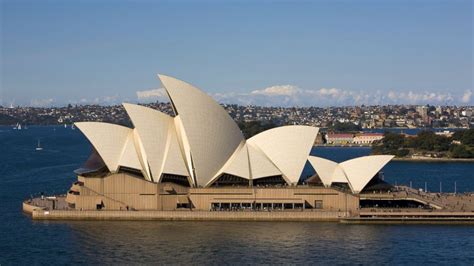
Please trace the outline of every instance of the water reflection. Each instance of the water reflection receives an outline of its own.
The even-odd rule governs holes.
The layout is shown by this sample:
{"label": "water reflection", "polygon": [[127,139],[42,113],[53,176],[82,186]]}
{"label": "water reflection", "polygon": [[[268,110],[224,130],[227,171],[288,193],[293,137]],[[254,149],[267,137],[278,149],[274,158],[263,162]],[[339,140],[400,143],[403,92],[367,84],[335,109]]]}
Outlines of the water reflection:
{"label": "water reflection", "polygon": [[[254,263],[316,263],[321,260],[327,263],[387,263],[394,261],[413,263],[417,258],[402,257],[401,254],[410,254],[410,249],[416,249],[419,255],[420,243],[431,252],[436,252],[438,241],[435,233],[441,228],[452,232],[452,236],[470,234],[470,245],[472,245],[474,227],[453,227],[421,226],[424,231],[429,230],[434,234],[420,236],[416,226],[400,226],[344,225],[335,223],[279,222],[153,222],[71,222],[66,224],[70,229],[72,239],[76,242],[78,253],[74,255],[74,260],[92,263],[123,263],[150,262],[191,264]],[[473,259],[471,254],[460,253],[468,261]],[[453,248],[449,244],[438,248]]]}

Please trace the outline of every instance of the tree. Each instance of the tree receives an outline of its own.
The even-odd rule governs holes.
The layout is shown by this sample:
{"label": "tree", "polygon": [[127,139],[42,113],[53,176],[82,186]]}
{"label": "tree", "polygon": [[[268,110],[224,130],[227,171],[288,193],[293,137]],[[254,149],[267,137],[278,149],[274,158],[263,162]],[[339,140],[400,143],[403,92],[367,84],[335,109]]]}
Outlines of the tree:
{"label": "tree", "polygon": [[455,158],[472,158],[474,157],[474,153],[468,150],[465,145],[453,145],[451,148],[451,156]]}
{"label": "tree", "polygon": [[403,148],[405,144],[405,138],[403,135],[389,132],[385,132],[384,134],[384,138],[379,142],[375,142],[372,146],[372,152],[375,154],[392,154],[401,157],[408,155],[409,151],[410,150],[403,149]]}
{"label": "tree", "polygon": [[461,139],[461,143],[465,145],[472,146],[474,146],[474,129],[467,129],[469,130],[465,130]]}
{"label": "tree", "polygon": [[335,122],[332,128],[332,130],[336,131],[337,132],[344,132],[359,131],[362,129],[360,125],[357,125],[351,122],[345,122],[343,123],[339,122]]}
{"label": "tree", "polygon": [[252,121],[248,122],[242,121],[238,121],[238,125],[241,130],[243,134],[246,138],[249,138],[259,133],[264,131],[275,127],[276,125],[271,122]]}

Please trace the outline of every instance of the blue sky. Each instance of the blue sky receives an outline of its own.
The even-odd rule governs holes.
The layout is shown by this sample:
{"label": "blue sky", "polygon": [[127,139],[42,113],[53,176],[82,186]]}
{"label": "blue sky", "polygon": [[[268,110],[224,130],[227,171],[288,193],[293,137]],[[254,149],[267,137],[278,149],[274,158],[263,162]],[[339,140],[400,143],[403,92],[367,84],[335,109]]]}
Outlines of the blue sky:
{"label": "blue sky", "polygon": [[68,103],[111,103],[164,100],[156,73],[168,74],[192,83],[212,95],[221,102],[242,104],[315,106],[395,103],[472,105],[474,101],[473,88],[473,6],[471,0],[342,1],[147,1],[19,1],[1,0],[1,84],[0,105],[64,105]]}

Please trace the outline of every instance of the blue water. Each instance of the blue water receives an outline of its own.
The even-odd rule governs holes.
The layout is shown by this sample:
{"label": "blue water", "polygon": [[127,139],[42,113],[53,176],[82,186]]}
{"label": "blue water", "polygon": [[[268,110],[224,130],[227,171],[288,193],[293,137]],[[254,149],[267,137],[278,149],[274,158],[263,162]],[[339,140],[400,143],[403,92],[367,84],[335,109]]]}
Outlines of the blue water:
{"label": "blue water", "polygon": [[[41,191],[49,193],[64,193],[75,179],[73,172],[86,159],[90,151],[88,143],[78,130],[65,129],[61,127],[31,127],[27,130],[15,131],[8,127],[0,127],[0,261],[0,265],[35,264],[116,264],[142,263],[219,264],[374,264],[453,264],[474,265],[474,226],[432,225],[345,225],[334,223],[294,222],[114,222],[33,221],[21,212],[21,200]],[[392,162],[383,170],[387,181],[424,186],[425,181],[429,182],[429,189],[436,191],[441,180],[444,191],[453,191],[453,182],[457,181],[458,191],[474,191],[474,164],[462,163],[418,163]],[[365,148],[320,148],[313,150],[313,154],[338,161],[369,154],[370,150]],[[35,151],[38,137],[43,147],[44,151]]]}

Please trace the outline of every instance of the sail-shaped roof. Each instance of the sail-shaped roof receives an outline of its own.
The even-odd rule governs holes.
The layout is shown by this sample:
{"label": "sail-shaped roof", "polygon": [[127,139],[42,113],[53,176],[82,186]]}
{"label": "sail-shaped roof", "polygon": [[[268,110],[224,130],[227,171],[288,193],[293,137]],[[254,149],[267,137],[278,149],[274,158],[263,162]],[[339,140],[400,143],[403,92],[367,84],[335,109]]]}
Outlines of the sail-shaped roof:
{"label": "sail-shaped roof", "polygon": [[350,187],[353,193],[360,193],[370,181],[394,156],[390,155],[374,155],[370,156],[366,156],[353,159],[341,163],[337,163],[320,157],[310,156],[308,159],[325,186],[329,186],[333,183],[347,183]]}
{"label": "sail-shaped roof", "polygon": [[308,159],[311,164],[318,175],[321,181],[326,187],[330,187],[333,181],[334,172],[338,167],[338,163],[335,162],[324,158],[312,156],[309,156]]}
{"label": "sail-shaped roof", "polygon": [[284,126],[271,129],[260,133],[247,140],[251,144],[259,148],[276,166],[283,174],[286,179],[292,184],[297,184],[317,135],[319,129],[314,127],[306,126]]}
{"label": "sail-shaped roof", "polygon": [[134,137],[135,135],[133,131],[135,130],[130,130],[126,141],[118,164],[122,166],[135,169],[140,170],[142,169],[138,154],[139,151],[136,149]]}
{"label": "sail-shaped roof", "polygon": [[75,124],[79,129],[87,138],[99,154],[109,170],[109,171],[114,172],[118,170],[119,162],[122,155],[122,152],[131,132],[132,134],[132,129],[126,127],[108,123],[98,122],[76,122]]}
{"label": "sail-shaped roof", "polygon": [[[166,155],[163,168],[163,173],[185,176],[190,176],[185,163],[180,146],[178,140],[176,128],[175,128],[174,124],[170,126],[167,144],[167,148],[165,153]],[[193,184],[192,180],[189,180],[191,185]]]}
{"label": "sail-shaped roof", "polygon": [[163,172],[163,168],[165,157],[165,152],[167,145],[169,130],[170,126],[173,126],[173,118],[159,111],[143,106],[127,103],[123,104],[137,132],[143,146],[147,159],[146,163],[148,163],[153,181],[158,182]]}
{"label": "sail-shaped roof", "polygon": [[256,179],[278,175],[282,175],[282,173],[272,162],[259,148],[249,143],[247,143],[248,152],[251,178]]}
{"label": "sail-shaped roof", "polygon": [[395,156],[389,155],[374,155],[372,156],[366,156],[353,159],[340,163],[341,168],[343,169],[351,186],[354,193],[359,193],[380,170]]}
{"label": "sail-shaped roof", "polygon": [[195,175],[198,185],[204,186],[214,177],[232,155],[244,139],[242,134],[237,125],[223,108],[208,95],[190,84],[168,76],[162,75],[158,75],[169,96],[175,112],[179,116],[189,144],[192,162],[195,171]]}

